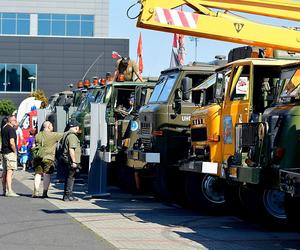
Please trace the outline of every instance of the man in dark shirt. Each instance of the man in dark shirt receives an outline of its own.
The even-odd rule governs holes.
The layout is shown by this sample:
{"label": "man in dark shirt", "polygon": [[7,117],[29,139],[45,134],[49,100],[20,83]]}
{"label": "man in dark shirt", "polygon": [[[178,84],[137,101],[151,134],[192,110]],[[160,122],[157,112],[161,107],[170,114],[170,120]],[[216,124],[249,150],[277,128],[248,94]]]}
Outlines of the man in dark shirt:
{"label": "man in dark shirt", "polygon": [[17,121],[15,116],[9,116],[7,125],[2,129],[1,133],[2,143],[3,165],[2,183],[3,187],[3,194],[6,196],[11,197],[15,197],[19,196],[12,189],[12,180],[14,171],[17,170],[17,152],[16,145],[17,137],[15,128],[17,124]]}

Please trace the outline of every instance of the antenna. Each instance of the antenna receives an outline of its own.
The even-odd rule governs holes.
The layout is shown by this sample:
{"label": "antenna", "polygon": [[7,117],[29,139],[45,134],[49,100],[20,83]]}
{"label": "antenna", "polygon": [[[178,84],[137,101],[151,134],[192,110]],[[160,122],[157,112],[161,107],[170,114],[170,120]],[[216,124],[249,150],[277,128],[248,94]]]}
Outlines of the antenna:
{"label": "antenna", "polygon": [[83,77],[82,76],[82,81],[83,81],[88,73],[95,64],[104,54],[104,52],[101,52],[99,55],[90,66],[86,72],[85,73]]}

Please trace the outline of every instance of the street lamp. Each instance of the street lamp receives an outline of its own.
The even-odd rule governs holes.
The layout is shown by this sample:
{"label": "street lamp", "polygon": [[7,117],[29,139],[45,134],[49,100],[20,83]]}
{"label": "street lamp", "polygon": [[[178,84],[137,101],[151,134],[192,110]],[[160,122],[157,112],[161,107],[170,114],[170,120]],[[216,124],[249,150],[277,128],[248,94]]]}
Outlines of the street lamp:
{"label": "street lamp", "polygon": [[29,77],[28,78],[29,82],[30,80],[31,86],[31,94],[35,88],[35,84],[36,78],[35,76],[31,76]]}
{"label": "street lamp", "polygon": [[197,54],[198,40],[200,38],[193,37],[189,37],[189,40],[195,43],[195,63],[197,60]]}

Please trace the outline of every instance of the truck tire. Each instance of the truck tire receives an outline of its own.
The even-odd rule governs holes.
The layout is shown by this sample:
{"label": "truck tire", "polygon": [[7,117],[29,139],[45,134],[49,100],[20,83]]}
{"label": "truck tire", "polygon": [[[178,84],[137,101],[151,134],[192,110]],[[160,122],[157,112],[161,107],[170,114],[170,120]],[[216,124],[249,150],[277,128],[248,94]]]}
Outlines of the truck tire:
{"label": "truck tire", "polygon": [[273,227],[285,225],[287,221],[287,217],[284,206],[284,198],[285,194],[277,189],[273,189],[265,187],[252,185],[248,185],[246,186],[241,186],[240,193],[240,199],[248,213],[251,217],[257,220],[263,224],[263,225]]}
{"label": "truck tire", "polygon": [[224,190],[225,184],[222,180],[217,177],[206,174],[193,173],[191,172],[186,174],[185,179],[185,193],[188,203],[194,208],[201,211],[212,213],[221,213],[227,210],[227,205],[225,201]]}

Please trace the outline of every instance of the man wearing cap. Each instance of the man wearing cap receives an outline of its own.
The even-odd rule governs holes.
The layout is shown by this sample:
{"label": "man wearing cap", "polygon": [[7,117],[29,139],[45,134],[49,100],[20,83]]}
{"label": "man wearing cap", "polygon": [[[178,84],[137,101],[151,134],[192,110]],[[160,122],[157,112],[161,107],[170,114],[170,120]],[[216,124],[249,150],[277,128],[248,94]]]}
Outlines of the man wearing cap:
{"label": "man wearing cap", "polygon": [[144,81],[142,77],[139,72],[138,68],[135,62],[128,57],[123,57],[117,61],[116,65],[116,69],[114,75],[113,81],[121,81],[120,78],[121,75],[123,75],[125,81],[133,81],[134,79],[134,73],[138,79],[142,82]]}
{"label": "man wearing cap", "polygon": [[80,129],[80,123],[75,120],[71,120],[68,125],[69,129],[64,135],[63,139],[63,150],[62,154],[63,162],[62,162],[66,170],[66,175],[65,180],[63,200],[66,201],[77,201],[78,199],[74,197],[73,193],[73,189],[75,178],[75,174],[80,168],[81,149],[80,145],[80,141],[77,136],[77,132],[78,134]]}

